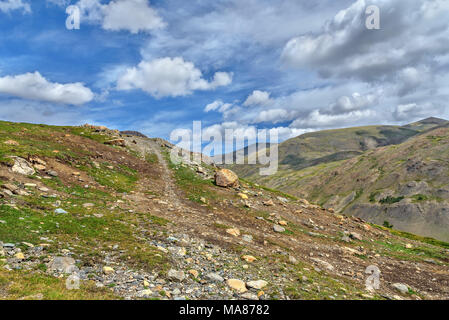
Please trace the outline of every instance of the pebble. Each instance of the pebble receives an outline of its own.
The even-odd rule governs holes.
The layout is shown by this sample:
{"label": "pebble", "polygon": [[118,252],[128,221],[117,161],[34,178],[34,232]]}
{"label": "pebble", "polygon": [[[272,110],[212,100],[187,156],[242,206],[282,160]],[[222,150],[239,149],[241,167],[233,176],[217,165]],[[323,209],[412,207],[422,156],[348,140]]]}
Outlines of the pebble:
{"label": "pebble", "polygon": [[282,233],[285,232],[285,228],[282,227],[278,225],[274,225],[273,228],[274,231],[278,233]]}
{"label": "pebble", "polygon": [[247,289],[245,284],[246,283],[241,280],[237,279],[228,279],[226,282],[229,287],[234,290],[240,293],[244,293],[247,292]]}
{"label": "pebble", "polygon": [[185,277],[186,277],[184,272],[182,271],[177,271],[179,270],[170,269],[167,275],[170,280],[175,281],[181,282],[184,281]]}
{"label": "pebble", "polygon": [[109,275],[115,272],[115,271],[112,267],[106,266],[104,266],[103,269],[103,273],[107,275]]}
{"label": "pebble", "polygon": [[409,292],[409,288],[406,284],[400,283],[395,283],[391,285],[393,286],[392,287],[397,290],[401,292],[403,294],[405,294]]}
{"label": "pebble", "polygon": [[227,229],[226,232],[231,235],[236,237],[240,236],[240,230],[236,228],[229,228],[231,229]]}
{"label": "pebble", "polygon": [[255,281],[251,281],[247,283],[247,286],[250,288],[261,290],[262,289],[268,285],[268,282],[263,280],[259,280]]}
{"label": "pebble", "polygon": [[206,275],[206,277],[209,281],[216,282],[223,282],[224,280],[224,278],[219,275],[215,273],[210,273]]}

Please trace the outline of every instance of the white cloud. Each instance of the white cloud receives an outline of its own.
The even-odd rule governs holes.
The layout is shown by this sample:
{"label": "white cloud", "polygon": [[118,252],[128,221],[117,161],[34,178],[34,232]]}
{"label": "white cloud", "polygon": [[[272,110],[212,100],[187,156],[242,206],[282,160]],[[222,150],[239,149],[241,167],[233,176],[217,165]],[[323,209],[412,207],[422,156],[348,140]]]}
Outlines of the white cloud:
{"label": "white cloud", "polygon": [[399,105],[395,109],[393,114],[396,120],[401,121],[408,120],[406,121],[414,120],[418,120],[426,117],[438,115],[444,112],[445,106],[432,103],[424,103],[420,104],[414,103],[405,104]]}
{"label": "white cloud", "polygon": [[[310,34],[305,34],[290,40],[284,48],[282,58],[286,65],[295,67],[315,70],[325,77],[334,76],[348,78],[358,78],[364,81],[393,80],[398,71],[408,67],[416,67],[423,65],[439,68],[434,62],[436,57],[447,54],[449,47],[449,21],[447,17],[449,13],[448,1],[434,0],[375,0],[369,1],[357,0],[352,5],[336,14],[332,20],[327,22],[321,31]],[[368,30],[365,26],[365,10],[369,4],[379,6],[381,13],[381,30]]]}
{"label": "white cloud", "polygon": [[3,0],[1,1],[0,2],[0,11],[6,13],[15,10],[21,10],[25,13],[31,13],[31,9],[30,4],[21,0]]}
{"label": "white cloud", "polygon": [[148,32],[164,28],[166,24],[155,9],[151,7],[148,0],[115,0],[111,1],[107,4],[102,4],[100,0],[80,0],[75,4],[80,8],[82,15],[82,21],[95,24],[100,24],[104,30],[117,31],[125,30],[135,34],[139,32]]}
{"label": "white cloud", "polygon": [[217,111],[221,113],[225,112],[230,109],[233,105],[229,103],[224,103],[224,102],[220,100],[217,100],[207,105],[204,110],[206,113],[212,111]]}
{"label": "white cloud", "polygon": [[137,33],[140,31],[149,31],[162,28],[166,25],[158,14],[156,10],[150,7],[147,0],[122,0],[120,1],[111,1],[108,5],[104,7],[104,20],[102,25],[105,30],[119,31],[120,30],[128,30],[132,33]]}
{"label": "white cloud", "polygon": [[92,91],[81,83],[74,83],[62,84],[50,82],[46,79],[38,72],[34,72],[13,76],[8,76],[0,77],[0,93],[26,99],[50,102],[62,104],[79,105],[89,102],[95,97]]}
{"label": "white cloud", "polygon": [[188,95],[197,90],[212,90],[218,87],[230,84],[232,80],[232,74],[228,74],[221,72],[215,73],[213,80],[210,82],[204,79],[201,71],[195,67],[193,63],[184,61],[182,57],[170,58],[166,57],[149,61],[141,61],[137,67],[128,68],[125,73],[118,80],[116,89],[123,90],[140,89],[157,98],[172,96],[170,97],[184,96]]}
{"label": "white cloud", "polygon": [[246,100],[243,105],[244,106],[262,105],[266,104],[270,102],[270,93],[265,91],[263,91],[255,90]]}
{"label": "white cloud", "polygon": [[347,113],[335,115],[327,114],[323,113],[316,109],[304,118],[299,118],[293,122],[290,126],[292,128],[331,128],[340,127],[356,123],[358,121],[365,120],[369,118],[373,118],[376,114],[374,110],[352,111]]}

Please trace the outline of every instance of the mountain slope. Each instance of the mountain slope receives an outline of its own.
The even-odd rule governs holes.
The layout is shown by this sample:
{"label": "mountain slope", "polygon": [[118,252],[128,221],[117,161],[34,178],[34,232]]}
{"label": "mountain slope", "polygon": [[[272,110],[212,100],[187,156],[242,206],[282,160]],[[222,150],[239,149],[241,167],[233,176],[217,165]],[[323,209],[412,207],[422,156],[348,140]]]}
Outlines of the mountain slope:
{"label": "mountain slope", "polygon": [[402,144],[383,147],[366,152],[362,155],[349,160],[320,165],[288,173],[280,173],[276,176],[265,178],[261,183],[269,183],[280,189],[304,197],[328,207],[333,207],[339,211],[349,214],[358,216],[375,223],[380,224],[387,221],[402,230],[426,236],[430,236],[449,241],[449,127],[440,127],[410,139]]}
{"label": "mountain slope", "polygon": [[[449,122],[445,120],[436,118],[429,118],[418,122],[404,126],[372,126],[340,129],[315,132],[304,134],[286,141],[278,145],[279,168],[280,172],[300,170],[309,167],[341,160],[349,159],[362,154],[365,151],[374,149],[378,147],[396,144],[403,142],[412,137],[423,133],[434,128],[448,124]],[[240,175],[253,181],[259,181],[259,165],[229,165],[228,167],[236,172]],[[248,148],[244,148],[243,153],[247,156]],[[270,187],[276,184],[269,183]],[[233,155],[235,160],[236,151]],[[249,157],[254,158],[254,154]]]}
{"label": "mountain slope", "polygon": [[[0,122],[0,299],[260,299],[449,299],[448,252],[449,244],[402,233],[366,223],[358,218],[341,216],[300,199],[243,182],[239,188],[222,188],[215,185],[213,178],[216,168],[206,164],[184,163],[177,165],[170,161],[171,145],[162,140],[131,136],[120,136],[120,132],[91,126],[77,127],[58,127]],[[372,294],[365,290],[365,268],[376,264],[382,271],[380,289]],[[78,277],[81,281],[79,290],[68,290],[65,282],[69,275]],[[410,291],[401,293],[393,287],[393,283],[405,283]],[[233,288],[229,279],[239,279],[243,285],[240,292]]]}

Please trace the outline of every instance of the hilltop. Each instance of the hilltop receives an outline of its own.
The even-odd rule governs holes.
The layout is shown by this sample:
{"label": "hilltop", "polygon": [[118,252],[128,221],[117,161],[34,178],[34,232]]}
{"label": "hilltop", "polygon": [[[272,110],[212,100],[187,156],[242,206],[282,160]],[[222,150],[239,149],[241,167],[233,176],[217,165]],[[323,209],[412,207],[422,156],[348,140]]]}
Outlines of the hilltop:
{"label": "hilltop", "polygon": [[[63,127],[0,122],[0,299],[328,299],[449,299],[449,244],[404,233],[366,222],[360,218],[344,216],[302,199],[241,180],[228,187],[219,187],[213,177],[223,171],[210,164],[189,161],[179,164],[172,163],[169,155],[173,146],[163,140],[127,135],[101,126]],[[365,290],[366,268],[371,265],[377,265],[381,271],[381,288],[374,293]],[[65,283],[69,276],[81,279],[79,290],[68,290]]]}

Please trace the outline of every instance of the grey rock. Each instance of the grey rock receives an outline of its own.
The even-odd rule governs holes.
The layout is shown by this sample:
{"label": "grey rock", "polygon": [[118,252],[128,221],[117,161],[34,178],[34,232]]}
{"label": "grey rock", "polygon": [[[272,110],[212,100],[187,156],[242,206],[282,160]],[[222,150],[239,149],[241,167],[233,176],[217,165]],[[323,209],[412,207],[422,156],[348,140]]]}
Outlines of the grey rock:
{"label": "grey rock", "polygon": [[278,225],[273,225],[273,230],[278,233],[280,233],[285,232],[285,228]]}
{"label": "grey rock", "polygon": [[406,284],[400,283],[395,283],[391,285],[393,286],[392,287],[397,290],[403,294],[405,294],[409,292],[409,288]]}
{"label": "grey rock", "polygon": [[63,273],[70,274],[74,272],[78,271],[78,269],[75,264],[75,260],[73,258],[67,257],[55,257],[48,265],[48,269],[51,271],[61,272]]}
{"label": "grey rock", "polygon": [[58,177],[58,173],[56,171],[52,170],[51,170],[47,172],[48,175],[54,177]]}
{"label": "grey rock", "polygon": [[184,272],[182,271],[177,271],[179,270],[170,269],[167,275],[170,280],[175,281],[181,282],[185,280],[186,277]]}
{"label": "grey rock", "polygon": [[223,282],[224,280],[224,278],[219,275],[215,273],[210,273],[206,275],[206,277],[209,281],[214,282]]}
{"label": "grey rock", "polygon": [[30,163],[24,159],[19,157],[12,157],[10,158],[14,159],[14,164],[11,170],[13,171],[11,172],[17,173],[23,175],[31,175],[35,174],[35,170],[34,169]]}

